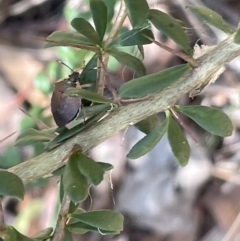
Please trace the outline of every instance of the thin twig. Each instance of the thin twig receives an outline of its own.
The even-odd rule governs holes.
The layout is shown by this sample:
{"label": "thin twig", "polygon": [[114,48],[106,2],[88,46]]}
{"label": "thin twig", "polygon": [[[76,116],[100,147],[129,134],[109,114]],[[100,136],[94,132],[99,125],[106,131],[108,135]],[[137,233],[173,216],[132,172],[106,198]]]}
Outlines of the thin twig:
{"label": "thin twig", "polygon": [[37,124],[39,129],[47,129],[50,127],[48,126],[43,122],[34,117],[26,111],[21,108],[19,108],[24,114],[28,116]]}
{"label": "thin twig", "polygon": [[[121,2],[121,3],[117,16],[113,24],[113,26],[105,43],[106,46],[117,38],[118,35],[120,30],[121,30],[123,23],[127,15],[127,12],[125,4],[123,0]],[[102,72],[104,71],[100,69],[99,73],[98,74],[99,81],[98,82],[98,94],[103,95],[103,93],[105,85],[105,77],[106,75]],[[107,54],[104,54],[100,56],[100,61],[101,61],[103,66],[107,66],[108,65],[109,57]]]}
{"label": "thin twig", "polygon": [[5,141],[12,136],[18,132],[16,131],[12,133],[0,140],[0,144]]}
{"label": "thin twig", "polygon": [[124,21],[127,15],[127,10],[124,1],[122,0],[121,3],[119,11],[115,20],[113,24],[113,26],[106,41],[106,44],[108,44],[115,40],[118,35],[118,34],[122,27]]}
{"label": "thin twig", "polygon": [[58,219],[54,233],[52,238],[51,241],[61,241],[64,236],[64,231],[67,218],[67,216],[70,204],[70,200],[66,194],[64,194],[63,199],[62,201],[60,210]]}
{"label": "thin twig", "polygon": [[199,64],[198,64],[196,60],[189,56],[185,54],[184,53],[177,50],[175,50],[157,41],[152,38],[148,37],[149,36],[143,35],[147,38],[160,47],[173,54],[174,55],[175,55],[181,58],[187,62],[193,67],[198,67]]}
{"label": "thin twig", "polygon": [[4,216],[2,204],[2,197],[0,197],[0,232],[4,230],[5,229],[5,225]]}
{"label": "thin twig", "polygon": [[107,87],[111,92],[113,96],[114,100],[115,101],[117,102],[120,107],[121,105],[121,101],[120,103],[118,95],[116,91],[113,87],[110,80],[108,74],[107,76],[107,71],[106,67],[101,59],[100,60],[102,65],[103,71],[101,72],[105,74],[104,75],[106,82]]}

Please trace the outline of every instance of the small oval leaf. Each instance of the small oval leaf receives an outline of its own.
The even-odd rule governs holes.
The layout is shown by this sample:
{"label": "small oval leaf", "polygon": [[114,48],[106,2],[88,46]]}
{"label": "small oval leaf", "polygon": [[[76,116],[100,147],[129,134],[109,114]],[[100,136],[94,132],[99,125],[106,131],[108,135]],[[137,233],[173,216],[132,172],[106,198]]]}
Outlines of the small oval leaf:
{"label": "small oval leaf", "polygon": [[16,175],[10,172],[2,170],[0,170],[0,181],[1,179],[0,186],[0,195],[7,196],[11,196],[16,197],[22,200],[23,200],[24,196],[24,186],[22,180]]}
{"label": "small oval leaf", "polygon": [[126,32],[120,35],[119,36],[116,40],[109,45],[110,46],[129,46],[140,45],[144,45],[152,43],[153,42],[144,36],[148,36],[150,38],[154,39],[154,37],[152,31],[149,29],[133,29],[131,30]]}
{"label": "small oval leaf", "polygon": [[234,37],[234,41],[236,44],[240,44],[240,26],[239,26],[236,32]]}
{"label": "small oval leaf", "polygon": [[78,156],[78,166],[79,170],[89,181],[95,185],[96,185],[100,184],[103,179],[104,171],[102,167],[96,162],[90,158],[81,153],[79,153]]}
{"label": "small oval leaf", "polygon": [[101,162],[97,162],[102,168],[105,172],[113,169],[115,167],[109,163]]}
{"label": "small oval leaf", "polygon": [[175,42],[189,55],[192,56],[192,52],[190,44],[186,34],[181,24],[176,19],[169,15],[161,11],[154,9],[149,10],[149,14],[148,18],[157,29],[165,35],[172,39]]}
{"label": "small oval leaf", "polygon": [[133,28],[142,28],[147,26],[148,24],[147,15],[148,17],[149,8],[148,4],[146,0],[139,0],[135,1],[131,0],[124,0],[128,12],[128,16],[131,22]]}
{"label": "small oval leaf", "polygon": [[88,62],[81,73],[79,77],[79,81],[80,85],[89,84],[91,84],[91,86],[84,89],[86,89],[90,91],[95,91],[96,89],[97,71],[96,66],[97,68],[97,64],[98,58],[96,54],[88,61]]}
{"label": "small oval leaf", "polygon": [[220,15],[216,12],[208,8],[204,7],[197,6],[191,5],[187,5],[186,8],[189,8],[194,14],[207,23],[221,30],[227,34],[233,34],[234,32],[234,31],[224,20],[221,15]]}
{"label": "small oval leaf", "polygon": [[63,188],[66,193],[73,202],[76,203],[80,202],[86,199],[88,194],[88,185],[87,180],[80,172],[78,168],[78,156],[77,154],[73,154],[69,159],[69,160],[66,165],[62,178]]}
{"label": "small oval leaf", "polygon": [[64,236],[63,241],[73,241],[70,231],[65,227],[64,232]]}
{"label": "small oval leaf", "polygon": [[[94,43],[82,35],[78,33],[73,32],[61,31],[56,31],[49,35],[46,40],[48,41],[50,41],[43,46],[46,47],[65,46],[72,46],[84,49],[90,49],[87,47],[91,46],[92,48],[98,49],[95,47],[93,47]],[[86,48],[84,47],[85,45],[86,47]]]}
{"label": "small oval leaf", "polygon": [[72,214],[69,216],[80,221],[83,223],[101,230],[104,232],[104,231],[108,231],[119,232],[123,230],[123,216],[119,213],[114,212],[110,210],[99,210],[95,211],[92,211],[79,214]]}
{"label": "small oval leaf", "polygon": [[156,73],[137,78],[127,82],[122,85],[121,86],[119,90],[119,96],[122,98],[140,98],[146,96],[146,95],[155,93],[160,91],[164,89],[175,82],[180,79],[187,70],[191,68],[188,64],[182,64],[184,65],[180,65],[172,67]]}
{"label": "small oval leaf", "polygon": [[111,100],[107,99],[100,95],[94,92],[88,91],[84,89],[80,89],[71,87],[64,92],[64,95],[68,95],[68,96],[72,95],[76,95],[88,100],[98,103],[110,103],[116,106],[116,104]]}
{"label": "small oval leaf", "polygon": [[135,124],[134,126],[144,133],[146,134],[150,133],[153,129],[160,125],[161,123],[157,115],[154,115],[150,116],[143,120]]}
{"label": "small oval leaf", "polygon": [[204,106],[199,106],[193,105],[191,106],[176,106],[177,110],[190,118],[200,126],[211,134],[223,137],[229,136],[231,135],[233,130],[233,126],[231,121],[227,115],[221,111],[215,108]]}
{"label": "small oval leaf", "polygon": [[174,120],[172,116],[169,113],[168,118],[169,123],[168,126],[168,137],[169,143],[173,153],[177,160],[180,166],[185,166],[188,162],[190,155],[190,147],[188,142],[185,136],[180,128]]}
{"label": "small oval leaf", "polygon": [[96,30],[99,36],[101,41],[102,41],[106,30],[107,24],[107,8],[105,4],[102,0],[90,0],[90,7],[92,14],[93,19]]}
{"label": "small oval leaf", "polygon": [[107,49],[106,52],[107,53],[115,58],[118,62],[127,67],[137,72],[139,76],[143,76],[146,74],[146,70],[142,62],[137,58],[127,53],[123,52],[119,52],[118,50],[112,49]]}
{"label": "small oval leaf", "polygon": [[57,136],[54,133],[54,132],[56,128],[46,129],[40,131],[35,129],[30,128],[25,131],[18,136],[15,143],[15,146],[22,146],[29,145],[34,143],[43,142],[47,142]]}
{"label": "small oval leaf", "polygon": [[168,122],[166,119],[162,124],[158,126],[150,132],[138,142],[135,144],[127,155],[126,157],[131,159],[135,159],[140,157],[144,155],[153,149],[161,139],[163,137],[167,130]]}
{"label": "small oval leaf", "polygon": [[53,233],[53,228],[47,228],[45,229],[40,231],[30,238],[36,239],[45,240],[46,240],[51,237],[52,231]]}
{"label": "small oval leaf", "polygon": [[47,150],[49,150],[49,148],[70,138],[92,125],[92,124],[96,122],[106,114],[106,112],[109,108],[110,107],[105,107],[107,108],[103,110],[97,114],[88,119],[85,123],[81,123],[75,126],[69,130],[67,128],[63,131],[55,138],[48,143],[45,148]]}
{"label": "small oval leaf", "polygon": [[71,25],[75,30],[84,36],[88,39],[93,43],[96,44],[101,45],[101,41],[98,34],[95,30],[90,23],[83,18],[76,18],[72,20]]}
{"label": "small oval leaf", "polygon": [[26,236],[25,236],[17,231],[14,227],[10,226],[8,226],[5,231],[4,236],[4,241],[37,241],[33,239]]}

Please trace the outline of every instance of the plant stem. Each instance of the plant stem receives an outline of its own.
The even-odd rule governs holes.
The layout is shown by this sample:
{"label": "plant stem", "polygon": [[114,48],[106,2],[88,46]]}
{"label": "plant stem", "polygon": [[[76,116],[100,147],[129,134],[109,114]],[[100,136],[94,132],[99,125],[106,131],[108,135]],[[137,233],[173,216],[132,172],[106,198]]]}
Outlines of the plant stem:
{"label": "plant stem", "polygon": [[64,194],[63,199],[62,201],[60,210],[58,219],[54,233],[51,241],[61,241],[63,239],[64,235],[64,231],[67,218],[67,216],[70,204],[70,199],[66,196],[68,195]]}
{"label": "plant stem", "polygon": [[[125,19],[127,15],[127,12],[125,4],[123,0],[121,2],[121,3],[117,16],[113,24],[113,26],[105,43],[106,46],[117,38],[117,37]],[[103,73],[106,71],[100,69],[99,74],[98,76],[99,80],[97,84],[99,86],[98,89],[98,94],[103,95],[103,93],[105,85],[105,75],[107,74]],[[101,64],[107,68],[109,59],[109,56],[106,54],[102,54],[104,55],[100,56],[100,61],[103,63]]]}
{"label": "plant stem", "polygon": [[2,196],[0,196],[0,232],[4,230],[5,228],[4,214],[2,204]]}

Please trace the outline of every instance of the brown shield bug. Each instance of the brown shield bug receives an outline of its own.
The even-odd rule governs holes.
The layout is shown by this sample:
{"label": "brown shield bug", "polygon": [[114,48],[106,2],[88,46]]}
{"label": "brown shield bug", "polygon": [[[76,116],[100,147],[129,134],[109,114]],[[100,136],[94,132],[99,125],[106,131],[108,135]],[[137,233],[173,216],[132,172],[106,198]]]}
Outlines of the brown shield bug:
{"label": "brown shield bug", "polygon": [[81,100],[79,97],[71,96],[65,96],[64,93],[67,88],[72,87],[76,87],[78,79],[80,75],[79,73],[74,71],[69,67],[65,64],[60,61],[58,61],[70,69],[72,72],[68,77],[68,78],[58,82],[56,82],[54,88],[51,100],[51,111],[54,119],[56,123],[59,127],[63,127],[65,126],[76,118],[80,112],[81,108]]}

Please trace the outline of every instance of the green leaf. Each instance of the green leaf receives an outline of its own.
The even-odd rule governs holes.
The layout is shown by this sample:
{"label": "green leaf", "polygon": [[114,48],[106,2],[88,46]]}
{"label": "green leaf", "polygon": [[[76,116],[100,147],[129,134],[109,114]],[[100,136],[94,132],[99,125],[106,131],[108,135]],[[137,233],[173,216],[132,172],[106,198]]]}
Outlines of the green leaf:
{"label": "green leaf", "polygon": [[63,166],[54,171],[52,173],[53,176],[62,176],[65,170],[65,166]]}
{"label": "green leaf", "polygon": [[89,181],[95,185],[96,185],[100,184],[103,179],[104,171],[102,167],[96,162],[90,158],[81,153],[79,153],[78,156],[78,166],[79,170]]}
{"label": "green leaf", "polygon": [[169,143],[173,153],[177,160],[180,166],[185,166],[188,162],[190,155],[190,147],[186,138],[179,126],[176,123],[171,115],[169,113],[168,120],[169,121],[168,128],[168,137]]}
{"label": "green leaf", "polygon": [[176,19],[169,15],[161,11],[154,9],[150,9],[148,18],[157,29],[165,35],[172,39],[175,42],[189,55],[191,56],[192,54],[191,46],[190,45],[186,34],[181,24]]}
{"label": "green leaf", "polygon": [[177,110],[190,118],[200,126],[207,131],[214,135],[224,137],[232,135],[233,127],[231,121],[227,115],[221,111],[215,108],[204,106],[199,106],[194,105],[190,106],[176,106]]}
{"label": "green leaf", "polygon": [[233,34],[234,32],[234,31],[224,20],[221,15],[220,15],[216,12],[208,8],[204,7],[197,6],[191,5],[187,5],[186,8],[189,8],[194,14],[207,23],[221,30],[227,34]]}
{"label": "green leaf", "polygon": [[42,92],[42,93],[46,95],[50,93],[52,89],[51,82],[50,84],[49,77],[44,73],[40,73],[42,72],[38,73],[34,80],[34,84],[35,88]]}
{"label": "green leaf", "polygon": [[24,196],[24,186],[22,180],[16,175],[10,172],[2,170],[0,170],[0,181],[1,179],[0,186],[0,195],[7,196],[11,196],[16,197],[22,200],[23,200]]}
{"label": "green leaf", "polygon": [[119,52],[118,50],[112,49],[107,49],[106,52],[107,53],[115,58],[118,62],[127,67],[137,72],[139,76],[143,76],[146,74],[146,70],[142,62],[137,58],[131,55],[124,52]]}
{"label": "green leaf", "polygon": [[119,213],[114,212],[110,210],[99,210],[95,211],[92,211],[79,214],[70,214],[70,217],[78,220],[85,224],[96,228],[101,230],[103,232],[110,231],[115,232],[119,232],[123,230],[123,216]]}
{"label": "green leaf", "polygon": [[54,130],[57,128],[51,129],[45,129],[40,131],[35,129],[31,129],[33,128],[29,129],[28,129],[19,135],[16,140],[15,145],[16,146],[22,146],[29,145],[34,143],[43,142],[47,142],[57,136],[54,134]]}
{"label": "green leaf", "polygon": [[154,129],[161,124],[161,123],[157,115],[155,115],[157,114],[150,116],[143,120],[135,124],[134,126],[144,133],[147,134],[149,133]]}
{"label": "green leaf", "polygon": [[91,84],[91,86],[84,89],[86,89],[94,92],[96,89],[97,71],[96,66],[97,68],[97,62],[98,60],[97,55],[94,55],[88,62],[81,73],[79,77],[79,81],[80,85],[89,84]]}
{"label": "green leaf", "polygon": [[[120,231],[111,231],[105,230],[103,231],[95,227],[93,227],[82,222],[75,222],[67,225],[69,231],[75,234],[84,234],[90,231],[98,233],[102,232],[100,233],[103,235],[115,235],[120,233]],[[71,219],[70,220],[71,222]]]}
{"label": "green leaf", "polygon": [[88,231],[92,231],[99,232],[97,229],[97,228],[91,226],[83,223],[81,222],[73,222],[71,223],[72,218],[71,220],[70,218],[70,222],[67,225],[68,230],[72,233],[77,234],[84,234],[88,232]]}
{"label": "green leaf", "polygon": [[163,137],[167,130],[168,122],[166,119],[162,124],[158,126],[150,132],[138,142],[135,144],[127,155],[127,158],[134,159],[138,158],[144,155],[153,149],[161,139]]}
{"label": "green leaf", "polygon": [[8,226],[5,231],[4,236],[4,241],[36,241],[36,238],[35,240],[26,236],[25,236],[17,231],[14,227],[10,226]]}
{"label": "green leaf", "polygon": [[147,36],[153,39],[154,39],[154,37],[152,31],[149,29],[132,29],[132,30],[125,32],[119,36],[116,40],[112,42],[109,46],[129,46],[140,45],[144,45],[152,43],[153,42],[144,36]]}
{"label": "green leaf", "polygon": [[53,232],[53,228],[47,228],[45,229],[38,232],[38,233],[31,237],[32,239],[45,240],[51,237],[51,235]]}
{"label": "green leaf", "polygon": [[55,31],[50,35],[46,38],[51,42],[46,43],[44,46],[45,47],[65,46],[71,46],[80,48],[85,49],[89,49],[90,45],[91,47],[91,49],[96,50],[97,53],[98,48],[92,46],[95,44],[90,40],[82,35],[78,33],[73,32],[61,31]]}
{"label": "green leaf", "polygon": [[93,43],[99,45],[101,45],[101,41],[98,34],[95,30],[90,23],[83,18],[76,18],[72,20],[71,24],[74,29],[81,34],[91,41]]}
{"label": "green leaf", "polygon": [[71,95],[79,96],[85,99],[89,100],[93,102],[100,103],[110,103],[116,106],[116,104],[111,100],[107,99],[100,95],[94,92],[88,91],[84,89],[80,89],[71,87],[64,92],[64,95],[73,96]]}
{"label": "green leaf", "polygon": [[70,204],[69,208],[68,213],[72,213],[76,211],[77,210],[79,209],[77,209],[79,205],[80,204],[75,204],[75,203],[71,201]]}
{"label": "green leaf", "polygon": [[188,64],[184,64],[176,66],[175,66],[156,73],[137,78],[125,83],[120,87],[119,92],[119,96],[122,98],[138,98],[146,96],[146,95],[161,91],[175,82],[180,79],[187,70],[191,68]]}
{"label": "green leaf", "polygon": [[104,171],[105,172],[113,169],[114,168],[113,165],[112,165],[108,163],[101,162],[97,162],[102,168]]}
{"label": "green leaf", "polygon": [[236,32],[234,36],[234,41],[236,44],[240,44],[240,27],[239,27]]}
{"label": "green leaf", "polygon": [[95,104],[95,105],[84,107],[83,106],[83,110],[80,113],[79,118],[80,118],[83,117],[81,118],[91,117],[96,114],[111,107],[111,105],[109,104]]}
{"label": "green leaf", "polygon": [[102,0],[90,0],[90,7],[92,14],[93,19],[96,30],[99,36],[101,41],[102,41],[106,30],[107,24],[107,8],[105,4]]}
{"label": "green leaf", "polygon": [[129,18],[134,29],[135,28],[139,28],[146,27],[148,24],[147,15],[148,17],[149,8],[148,4],[146,0],[139,0],[135,1],[131,0],[124,0],[125,3],[127,8]]}
{"label": "green leaf", "polygon": [[67,228],[65,226],[64,233],[64,237],[62,241],[73,241],[71,234]]}
{"label": "green leaf", "polygon": [[70,129],[66,129],[62,132],[55,138],[46,145],[46,150],[49,150],[49,148],[70,138],[77,134],[83,130],[87,128],[97,121],[106,114],[107,109],[109,109],[109,107],[107,107],[107,108],[90,118],[84,123],[81,123],[75,126],[69,130]]}
{"label": "green leaf", "polygon": [[63,188],[66,193],[73,202],[76,203],[80,202],[86,199],[88,194],[88,185],[87,180],[80,172],[78,168],[78,156],[77,154],[73,154],[69,159],[69,160],[66,165],[62,180],[63,184]]}

